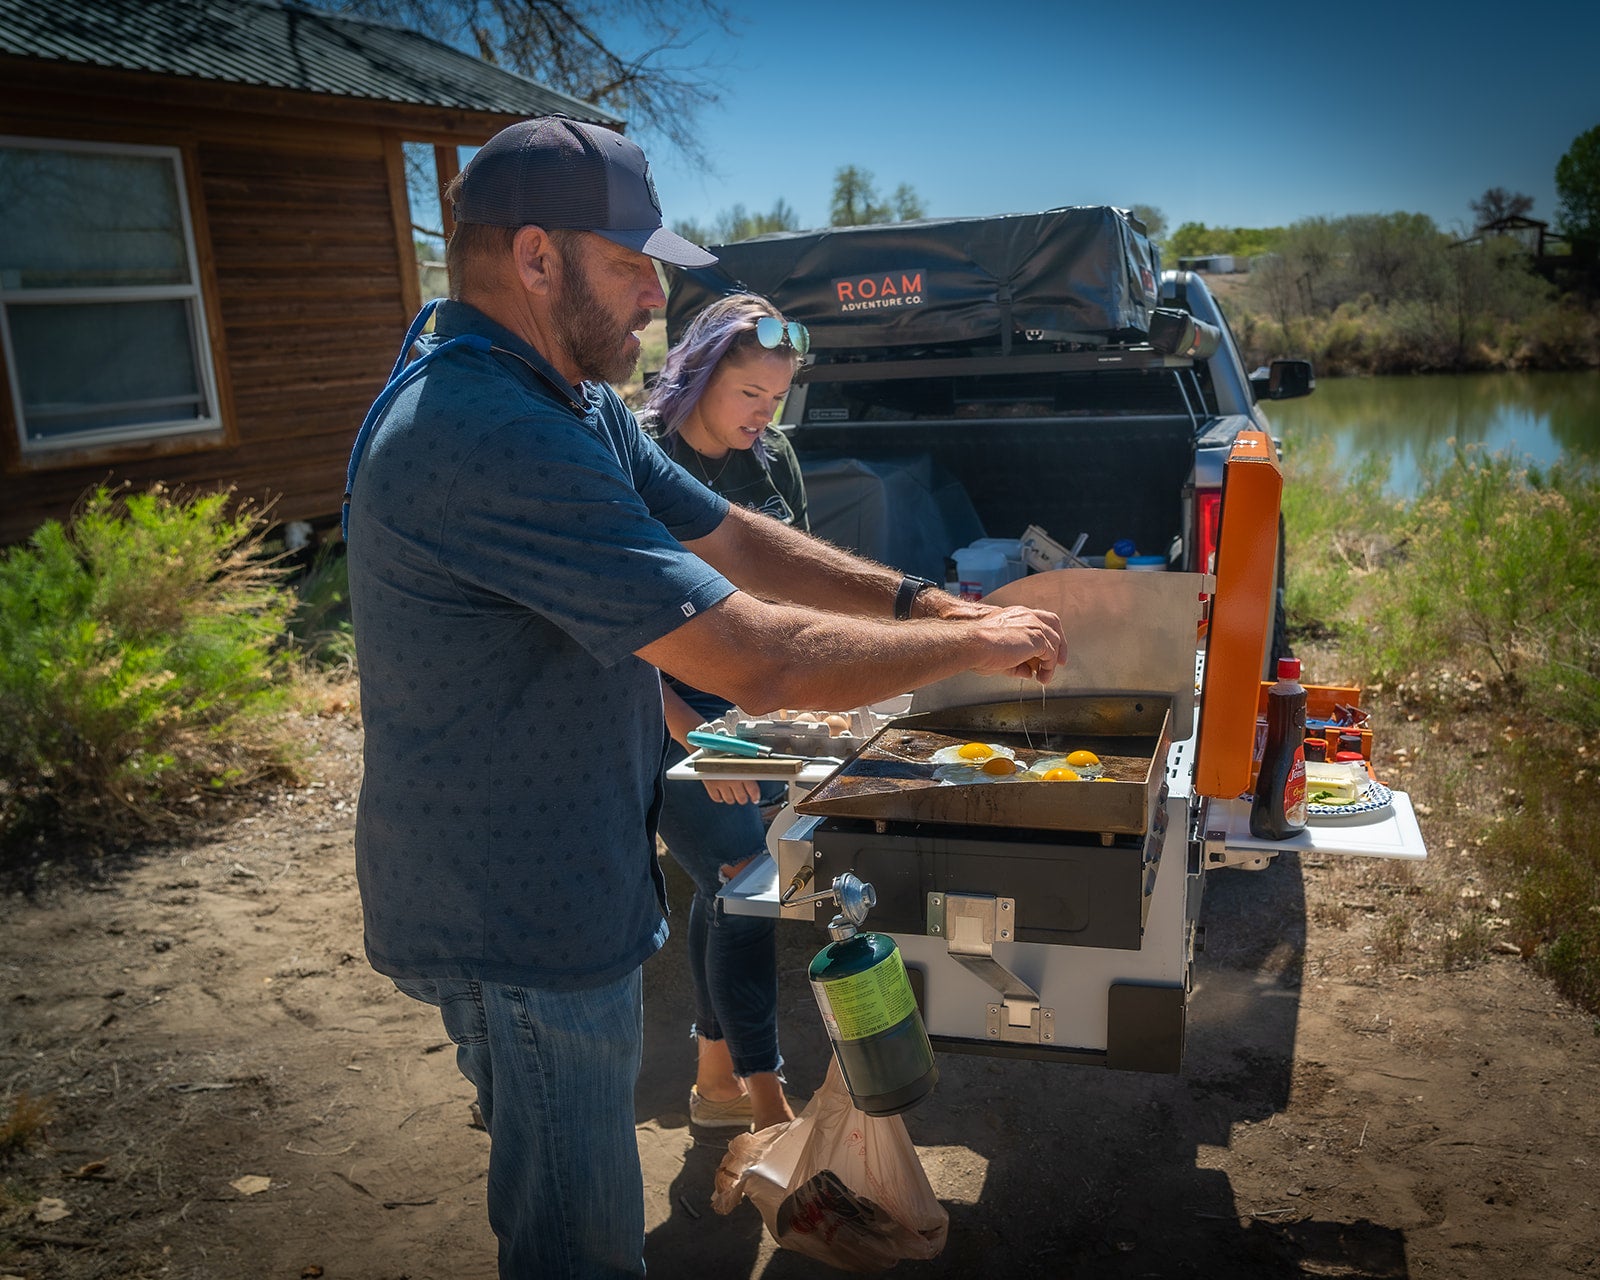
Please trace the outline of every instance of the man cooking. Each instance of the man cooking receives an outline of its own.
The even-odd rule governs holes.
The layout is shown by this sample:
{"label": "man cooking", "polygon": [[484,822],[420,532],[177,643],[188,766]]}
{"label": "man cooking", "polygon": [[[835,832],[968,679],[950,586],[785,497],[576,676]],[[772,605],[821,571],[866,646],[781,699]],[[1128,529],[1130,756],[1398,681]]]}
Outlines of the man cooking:
{"label": "man cooking", "polygon": [[665,304],[654,262],[706,266],[713,257],[665,229],[644,152],[619,133],[553,116],[506,128],[475,156],[450,188],[457,226],[447,252],[453,298],[439,306],[423,353],[454,345],[403,381],[358,440],[349,498],[349,567],[365,731],[365,770],[355,839],[369,960],[408,994],[438,1007],[491,1137],[487,1202],[504,1278],[642,1275],[643,1196],[632,1109],[642,1041],[641,964],[666,941],[664,885],[654,852],[664,738],[657,668],[756,713],[781,706],[859,706],[968,670],[1049,678],[1064,652],[1059,620],[1051,613],[968,603],[729,503],[700,485],[647,438],[609,384],[631,374],[651,310]]}

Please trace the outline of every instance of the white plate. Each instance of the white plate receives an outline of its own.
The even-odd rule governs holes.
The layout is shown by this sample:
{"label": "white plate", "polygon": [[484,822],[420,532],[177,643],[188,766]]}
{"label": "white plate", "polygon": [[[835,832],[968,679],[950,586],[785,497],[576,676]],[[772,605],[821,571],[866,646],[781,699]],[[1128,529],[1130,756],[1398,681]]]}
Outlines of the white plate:
{"label": "white plate", "polygon": [[1376,815],[1390,809],[1392,802],[1392,792],[1388,787],[1375,781],[1369,781],[1363,788],[1358,801],[1353,804],[1335,806],[1323,805],[1307,802],[1308,817],[1321,819]]}

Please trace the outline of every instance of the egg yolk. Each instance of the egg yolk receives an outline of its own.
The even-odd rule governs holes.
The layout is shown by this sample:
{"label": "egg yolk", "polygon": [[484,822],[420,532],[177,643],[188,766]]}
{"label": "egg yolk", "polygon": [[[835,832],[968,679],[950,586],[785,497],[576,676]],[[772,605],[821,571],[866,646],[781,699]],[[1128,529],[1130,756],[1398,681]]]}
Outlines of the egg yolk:
{"label": "egg yolk", "polygon": [[1080,780],[1081,775],[1071,768],[1063,767],[1056,767],[1045,771],[1041,776],[1042,780],[1050,781],[1073,780]]}
{"label": "egg yolk", "polygon": [[1108,775],[1102,775],[1095,778],[1094,781],[1104,781],[1108,782],[1115,781],[1115,779]]}
{"label": "egg yolk", "polygon": [[1006,776],[1016,772],[1018,767],[1014,761],[1002,756],[993,756],[980,766],[981,771],[992,776]]}
{"label": "egg yolk", "polygon": [[987,744],[973,742],[965,744],[958,748],[956,754],[964,759],[977,761],[989,759],[995,754]]}
{"label": "egg yolk", "polygon": [[1073,766],[1090,766],[1100,764],[1100,760],[1094,753],[1087,750],[1078,750],[1070,753],[1066,758],[1068,763]]}

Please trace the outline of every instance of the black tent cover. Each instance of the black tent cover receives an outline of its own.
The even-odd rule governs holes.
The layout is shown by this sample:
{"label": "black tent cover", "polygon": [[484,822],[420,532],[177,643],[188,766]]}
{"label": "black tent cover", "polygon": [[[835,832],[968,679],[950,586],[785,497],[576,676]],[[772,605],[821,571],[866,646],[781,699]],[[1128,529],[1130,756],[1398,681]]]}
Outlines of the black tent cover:
{"label": "black tent cover", "polygon": [[1034,341],[1098,342],[1142,341],[1157,302],[1160,257],[1141,224],[1125,210],[1108,206],[1072,206],[1037,213],[909,222],[777,233],[710,248],[720,262],[697,270],[669,269],[668,342],[676,343],[695,314],[715,298],[743,289],[769,297],[786,315],[807,325],[817,352],[994,341],[1009,350],[1013,335],[1025,333]]}

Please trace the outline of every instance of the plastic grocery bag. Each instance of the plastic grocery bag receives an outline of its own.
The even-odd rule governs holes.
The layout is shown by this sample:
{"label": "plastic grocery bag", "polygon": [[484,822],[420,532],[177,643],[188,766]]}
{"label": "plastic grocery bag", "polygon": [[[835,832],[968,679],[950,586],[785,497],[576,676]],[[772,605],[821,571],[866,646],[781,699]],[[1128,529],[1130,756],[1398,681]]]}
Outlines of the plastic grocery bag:
{"label": "plastic grocery bag", "polygon": [[936,1199],[900,1116],[870,1117],[854,1106],[835,1061],[831,1061],[824,1084],[796,1120],[733,1138],[717,1173],[713,1205],[719,1213],[729,1213],[746,1197],[754,1203],[778,1245],[852,1272],[882,1271],[902,1259],[930,1259],[941,1253],[948,1231],[948,1214]]}

